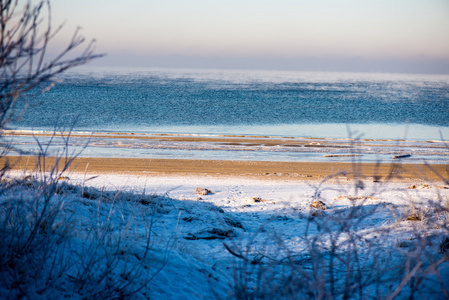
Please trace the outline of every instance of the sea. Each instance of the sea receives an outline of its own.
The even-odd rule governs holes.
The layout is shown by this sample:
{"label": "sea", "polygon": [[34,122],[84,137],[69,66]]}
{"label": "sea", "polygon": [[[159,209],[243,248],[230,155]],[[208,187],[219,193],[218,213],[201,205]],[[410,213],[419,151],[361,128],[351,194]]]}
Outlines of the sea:
{"label": "sea", "polygon": [[[243,70],[161,69],[89,69],[85,68],[67,72],[53,80],[51,90],[46,84],[24,96],[15,109],[16,115],[6,131],[14,148],[28,154],[45,150],[51,155],[59,155],[68,148],[77,155],[91,157],[156,158],[280,161],[350,161],[354,156],[367,162],[388,161],[404,155],[404,162],[426,161],[433,163],[448,163],[449,147],[446,142],[449,137],[449,75],[311,72]],[[71,139],[63,138],[58,132],[71,132]]]}

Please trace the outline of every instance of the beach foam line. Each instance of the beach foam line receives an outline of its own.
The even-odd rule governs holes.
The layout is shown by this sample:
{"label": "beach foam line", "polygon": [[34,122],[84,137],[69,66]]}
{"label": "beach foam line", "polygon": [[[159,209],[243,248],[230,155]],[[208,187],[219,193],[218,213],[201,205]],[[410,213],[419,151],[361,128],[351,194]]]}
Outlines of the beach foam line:
{"label": "beach foam line", "polygon": [[331,154],[327,155],[323,155],[323,157],[360,157],[364,155],[361,154]]}

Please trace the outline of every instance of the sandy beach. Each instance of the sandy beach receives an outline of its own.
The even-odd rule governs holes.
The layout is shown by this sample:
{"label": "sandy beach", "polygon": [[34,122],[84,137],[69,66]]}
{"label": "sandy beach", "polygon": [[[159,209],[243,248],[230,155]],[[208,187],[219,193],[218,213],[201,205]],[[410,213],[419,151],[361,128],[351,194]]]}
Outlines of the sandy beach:
{"label": "sandy beach", "polygon": [[[130,284],[146,287],[135,295],[136,299],[208,299],[228,295],[234,300],[238,292],[233,288],[246,268],[266,281],[273,281],[270,274],[279,274],[277,262],[287,261],[290,256],[317,251],[316,245],[326,245],[329,239],[336,241],[339,253],[336,280],[344,279],[347,262],[356,260],[366,268],[383,270],[380,277],[392,283],[389,287],[382,283],[374,282],[362,287],[368,295],[374,286],[382,289],[383,296],[393,293],[402,278],[394,275],[403,268],[403,256],[406,250],[427,242],[429,246],[418,254],[440,258],[441,240],[447,233],[447,211],[438,206],[442,199],[448,199],[449,190],[443,179],[447,177],[446,165],[349,163],[337,162],[286,162],[264,161],[112,158],[79,158],[74,160],[62,178],[56,182],[59,188],[53,200],[63,204],[64,210],[60,217],[63,224],[75,224],[71,243],[78,246],[67,250],[67,258],[79,257],[96,258],[93,270],[99,270],[108,263],[108,257],[91,251],[94,247],[105,247],[99,242],[85,238],[91,236],[88,229],[109,224],[106,232],[121,242],[104,249],[125,249],[118,258],[121,265],[142,271]],[[14,185],[4,199],[19,199],[40,185],[34,183],[33,176],[23,178],[25,174],[40,176],[36,169],[36,157],[8,156]],[[354,258],[351,251],[346,251],[346,239],[334,224],[346,224],[359,240],[361,258]],[[423,279],[418,295],[430,295],[429,299],[443,299],[442,288],[435,283],[434,275],[430,274]],[[309,265],[281,265],[287,273],[300,267],[306,275],[312,272]],[[438,276],[446,279],[449,274],[449,267],[443,259]],[[55,165],[56,159],[49,156],[42,165],[48,171]],[[146,269],[138,266],[149,261],[148,274],[155,277],[145,283]],[[320,254],[318,264],[329,265],[330,258]],[[363,185],[351,180],[355,173],[362,175]],[[320,267],[320,278],[328,279],[330,272]],[[148,260],[138,259],[145,256],[145,245],[150,245]],[[317,242],[309,247],[304,241],[305,236]],[[372,257],[381,257],[374,266],[368,265]],[[276,285],[282,286],[291,282],[291,278]],[[266,290],[266,294],[277,295],[277,291]],[[420,267],[423,273],[434,266]],[[259,273],[255,272],[261,265],[266,271]],[[305,277],[295,277],[296,282],[303,282]],[[93,284],[87,287],[95,291],[97,285]],[[254,275],[247,284],[259,279]],[[346,218],[350,212],[356,217]],[[70,265],[80,263],[75,259]],[[56,288],[52,293],[60,295]],[[59,171],[64,166],[61,160]],[[0,163],[5,164],[5,156]],[[368,282],[369,273],[364,279]]]}
{"label": "sandy beach", "polygon": [[[7,176],[13,176],[10,193],[3,195],[3,199],[20,199],[34,187],[43,188],[37,183],[44,171],[51,171],[59,163],[54,182],[58,187],[54,200],[64,204],[64,212],[60,214],[64,224],[76,224],[71,243],[79,246],[79,253],[70,248],[66,257],[90,257],[99,263],[92,267],[97,270],[108,264],[108,257],[95,253],[89,256],[98,241],[89,239],[89,228],[111,224],[106,232],[122,243],[105,249],[125,249],[119,259],[121,265],[140,268],[146,242],[151,240],[149,274],[157,275],[147,284],[143,272],[130,284],[147,286],[135,299],[147,299],[149,294],[154,299],[213,299],[227,295],[234,300],[239,292],[233,288],[237,283],[252,286],[252,280],[277,281],[280,287],[295,281],[301,286],[305,276],[291,277],[284,281],[270,274],[286,274],[300,267],[302,274],[313,274],[310,264],[283,264],[292,257],[311,257],[319,251],[316,274],[328,281],[337,281],[357,270],[343,271],[354,260],[366,269],[383,270],[377,276],[383,280],[361,287],[368,296],[374,287],[382,290],[383,295],[393,295],[402,278],[394,275],[404,268],[402,253],[419,245],[429,246],[418,254],[440,260],[442,237],[448,236],[447,202],[449,198],[447,156],[447,144],[437,141],[356,140],[319,138],[221,135],[207,136],[156,134],[108,133],[72,133],[68,144],[68,133],[56,134],[43,132],[7,132],[20,140],[15,146],[24,146],[23,151],[38,153],[33,146],[37,137],[43,145],[55,144],[48,148],[47,157],[39,162],[35,156],[8,156],[0,159],[0,164],[8,163],[12,170]],[[430,299],[443,298],[443,293],[431,274],[424,279],[419,292]],[[66,160],[51,157],[52,153],[61,153],[70,148],[71,153],[81,153],[63,173]],[[357,238],[357,258],[348,249],[347,239],[339,228],[345,227]],[[334,241],[341,252],[334,257],[327,257],[329,240]],[[238,282],[247,267],[254,274],[248,283]],[[441,278],[449,278],[449,265],[441,262]],[[278,290],[260,292],[278,298]],[[321,267],[332,264],[339,260],[338,266],[331,270]],[[303,241],[306,236],[317,242],[311,246]],[[369,265],[372,257],[381,257],[374,265]],[[421,267],[420,272],[425,273],[434,265]],[[368,272],[362,279],[369,283],[372,277]],[[266,272],[255,271],[261,265]],[[374,163],[378,157],[385,163]],[[91,289],[98,289],[95,281]],[[383,282],[392,282],[388,288]],[[328,276],[337,271],[335,278]],[[315,288],[312,280],[307,284]]]}
{"label": "sandy beach", "polygon": [[[441,181],[442,177],[447,178],[447,166],[442,164],[425,165],[421,164],[384,164],[362,163],[358,164],[334,162],[289,162],[257,161],[211,160],[165,159],[141,159],[119,158],[76,158],[70,166],[70,172],[97,174],[120,174],[156,176],[167,175],[202,175],[213,176],[244,177],[262,180],[266,179],[317,180],[333,175],[339,179],[350,179],[357,174],[368,180],[375,181],[390,179],[405,181],[420,179],[432,181]],[[34,170],[36,163],[36,157],[27,157],[9,156],[9,160],[14,170]],[[47,167],[55,164],[55,158],[46,158]]]}
{"label": "sandy beach", "polygon": [[[240,265],[247,260],[238,259],[226,247],[237,253],[243,253],[250,258],[249,268],[259,268],[251,262],[258,258],[267,271],[259,276],[270,280],[271,268],[276,269],[272,256],[283,262],[290,255],[304,252],[304,236],[317,237],[317,242],[325,246],[330,236],[338,242],[338,248],[346,249],[346,238],[336,239],[342,234],[332,224],[337,221],[352,225],[351,230],[359,236],[362,247],[360,262],[368,264],[370,257],[381,257],[373,269],[383,269],[382,276],[397,285],[401,278],[394,275],[403,267],[401,258],[407,249],[413,249],[413,244],[424,244],[419,235],[430,241],[426,254],[431,250],[437,258],[441,237],[447,235],[447,220],[435,204],[448,197],[449,189],[429,168],[422,165],[404,164],[397,170],[401,177],[385,183],[385,176],[376,183],[372,174],[389,176],[391,165],[360,164],[361,172],[367,176],[362,188],[347,176],[338,175],[323,184],[325,177],[340,170],[351,170],[351,163],[298,163],[284,162],[132,159],[110,158],[77,158],[59,183],[61,188],[54,200],[65,205],[64,223],[76,225],[75,236],[81,236],[99,224],[111,224],[110,234],[121,237],[124,244],[133,245],[119,258],[125,263],[139,263],[146,241],[148,224],[151,224],[150,274],[163,267],[142,293],[137,294],[136,299],[145,299],[149,296],[158,299],[214,299],[214,295],[229,295],[234,300],[234,272],[241,272]],[[35,157],[8,157],[16,170],[10,173],[18,178],[24,177],[22,171],[25,167],[28,174],[33,174]],[[429,299],[443,299],[441,287],[434,285],[432,274],[425,278],[420,291],[433,293]],[[426,213],[424,221],[414,222],[407,219],[413,206],[414,211]],[[90,254],[90,243],[95,245],[96,240],[79,246],[84,256]],[[352,252],[343,251],[341,265],[353,259]],[[449,277],[449,269],[446,263],[441,265],[441,278]],[[446,176],[446,165],[433,165],[436,171]],[[107,263],[101,256],[94,268],[99,269]],[[392,293],[391,289],[379,282],[384,294]],[[46,166],[53,166],[55,158],[46,158]],[[324,209],[311,207],[317,201],[324,204]],[[198,195],[197,188],[204,188],[211,192]],[[33,182],[25,180],[24,194]],[[135,280],[135,285],[145,282],[142,275]],[[356,213],[355,219],[344,218],[350,212]],[[423,181],[422,173],[435,182]],[[323,255],[320,262],[328,264],[327,257]],[[296,268],[301,265],[292,264],[282,268]],[[363,288],[369,293],[371,284]],[[338,278],[345,278],[343,273],[338,273]],[[303,282],[303,276],[293,279]],[[306,264],[304,272],[311,272]],[[325,234],[319,228],[328,228]],[[72,243],[81,243],[79,238]],[[365,246],[372,241],[374,246]]]}

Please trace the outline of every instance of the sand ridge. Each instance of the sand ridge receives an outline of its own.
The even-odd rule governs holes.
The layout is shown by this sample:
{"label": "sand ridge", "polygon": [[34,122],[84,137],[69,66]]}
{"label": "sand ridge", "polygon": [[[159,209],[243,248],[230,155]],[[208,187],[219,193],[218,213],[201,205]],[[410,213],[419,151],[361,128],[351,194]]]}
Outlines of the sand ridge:
{"label": "sand ridge", "polygon": [[360,143],[363,144],[368,143],[372,147],[390,147],[393,145],[397,148],[403,148],[406,146],[399,142],[407,142],[407,147],[418,148],[447,148],[446,144],[440,141],[423,141],[384,139],[362,139],[340,138],[306,137],[257,136],[245,135],[221,135],[189,134],[168,134],[121,132],[36,132],[7,130],[2,133],[6,136],[21,136],[40,137],[65,136],[94,139],[118,139],[141,140],[153,140],[161,142],[213,143],[217,143],[225,145],[245,146],[252,145],[275,146],[299,147],[334,148],[351,148]]}

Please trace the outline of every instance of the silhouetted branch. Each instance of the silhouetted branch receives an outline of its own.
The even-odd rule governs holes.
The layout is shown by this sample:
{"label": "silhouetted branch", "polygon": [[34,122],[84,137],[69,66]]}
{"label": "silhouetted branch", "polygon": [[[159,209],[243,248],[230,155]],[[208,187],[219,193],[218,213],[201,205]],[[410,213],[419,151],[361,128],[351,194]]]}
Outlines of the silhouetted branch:
{"label": "silhouetted branch", "polygon": [[[51,8],[49,0],[40,0],[36,5],[30,2],[20,9],[18,5],[18,0],[0,0],[0,137],[2,131],[13,118],[15,105],[23,94],[50,80],[55,76],[71,68],[82,65],[95,58],[103,56],[95,53],[95,40],[90,41],[80,54],[73,56],[73,51],[86,42],[85,38],[80,34],[80,28],[76,29],[69,43],[60,53],[53,57],[48,56],[49,42],[61,31],[62,25],[53,30],[51,23]],[[42,88],[43,93],[53,85]]]}

